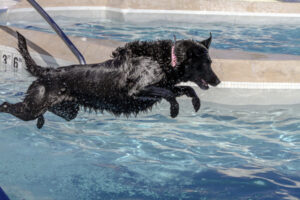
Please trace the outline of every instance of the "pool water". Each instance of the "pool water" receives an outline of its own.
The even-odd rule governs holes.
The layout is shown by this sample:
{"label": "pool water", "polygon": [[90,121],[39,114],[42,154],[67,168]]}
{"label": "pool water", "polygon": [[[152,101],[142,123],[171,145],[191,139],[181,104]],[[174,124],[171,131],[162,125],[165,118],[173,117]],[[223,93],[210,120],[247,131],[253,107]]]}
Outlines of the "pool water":
{"label": "pool water", "polygon": [[[165,101],[158,105],[150,112],[141,115],[136,118],[115,117],[107,113],[100,114],[80,112],[78,117],[74,121],[68,122],[50,113],[45,114],[46,122],[44,128],[39,131],[36,127],[36,122],[24,122],[6,114],[0,113],[0,185],[12,200],[72,200],[77,199],[104,200],[155,200],[159,199],[168,200],[182,199],[195,200],[229,200],[236,199],[269,200],[300,199],[300,105],[280,106],[232,106],[203,102],[199,112],[195,114],[189,98],[180,98],[180,115],[176,119],[169,118],[169,105]],[[25,73],[4,72],[0,73],[0,101],[20,102],[28,86],[34,79]]]}
{"label": "pool water", "polygon": [[[75,120],[68,122],[50,113],[45,114],[46,123],[42,130],[38,130],[35,122],[24,122],[6,114],[0,113],[0,185],[12,200],[72,200],[77,199],[104,200],[176,200],[180,199],[195,200],[265,200],[300,199],[300,105],[268,106],[232,106],[203,102],[199,112],[195,114],[189,98],[180,98],[180,114],[173,120],[169,115],[169,105],[164,101],[148,113],[142,114],[135,118],[115,117],[107,113],[90,113],[81,111]],[[55,19],[68,35],[124,41],[138,40],[172,39],[174,34],[179,38],[205,39],[211,31],[214,37],[212,47],[222,49],[237,49],[257,52],[300,55],[300,26],[284,25],[252,25],[225,23],[209,23],[189,24],[177,22],[170,24],[162,22],[150,23],[146,25],[125,23],[103,19],[77,19],[59,16]],[[25,73],[0,72],[0,103],[5,101],[14,102],[21,101],[27,88],[34,79]],[[46,32],[53,32],[42,20],[37,19],[30,21],[10,21],[8,25]]]}
{"label": "pool water", "polygon": [[[299,24],[286,24],[278,23],[277,25],[260,23],[261,24],[228,22],[218,22],[206,23],[202,21],[198,23],[192,23],[171,21],[159,21],[144,23],[126,23],[116,20],[88,18],[78,18],[62,16],[55,16],[54,19],[68,35],[102,39],[117,40],[125,42],[136,40],[144,40],[173,39],[173,34],[179,39],[189,39],[202,40],[208,37],[211,31],[213,35],[212,47],[220,49],[230,49],[266,53],[287,54],[294,55],[300,55],[300,28]],[[27,29],[53,33],[52,29],[41,19],[35,18],[29,21],[13,20],[8,22],[9,25]]]}

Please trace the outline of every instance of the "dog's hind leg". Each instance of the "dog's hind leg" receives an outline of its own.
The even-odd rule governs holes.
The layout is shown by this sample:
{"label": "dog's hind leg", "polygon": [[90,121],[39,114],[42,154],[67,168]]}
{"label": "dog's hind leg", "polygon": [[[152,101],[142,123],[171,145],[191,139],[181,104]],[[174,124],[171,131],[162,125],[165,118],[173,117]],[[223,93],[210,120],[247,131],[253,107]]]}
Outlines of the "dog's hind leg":
{"label": "dog's hind leg", "polygon": [[184,95],[185,95],[192,98],[192,102],[194,109],[196,112],[200,109],[201,103],[201,102],[195,91],[192,87],[186,86],[175,86],[172,90],[176,96],[177,97]]}
{"label": "dog's hind leg", "polygon": [[25,98],[23,102],[15,103],[17,104],[11,104],[7,102],[5,102],[1,105],[0,106],[0,112],[3,112],[11,114],[20,119],[27,121],[38,119],[37,124],[38,129],[43,127],[44,121],[43,114],[47,111],[48,107],[52,102],[56,100],[57,99],[49,98],[47,93],[46,86],[42,83],[38,81],[34,81],[31,85],[28,90]]}
{"label": "dog's hind leg", "polygon": [[15,104],[11,104],[7,102],[5,102],[1,105],[0,106],[0,112],[3,112],[11,114],[20,119],[27,121],[38,119],[37,126],[38,128],[42,128],[42,127],[44,123],[43,113],[46,112],[43,110],[31,109],[26,102],[20,102]]}
{"label": "dog's hind leg", "polygon": [[178,115],[179,111],[179,105],[176,99],[176,95],[171,91],[167,89],[159,87],[152,86],[148,86],[139,93],[138,96],[142,98],[148,97],[153,98],[162,98],[168,101],[170,104],[171,105],[170,110],[171,117],[174,118]]}

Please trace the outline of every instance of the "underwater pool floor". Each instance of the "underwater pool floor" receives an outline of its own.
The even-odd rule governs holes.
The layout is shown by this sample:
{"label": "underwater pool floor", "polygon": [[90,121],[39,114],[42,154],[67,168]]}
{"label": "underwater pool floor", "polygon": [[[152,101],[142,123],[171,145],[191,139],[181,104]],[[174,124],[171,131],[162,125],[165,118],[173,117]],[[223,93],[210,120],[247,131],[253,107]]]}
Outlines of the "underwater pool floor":
{"label": "underwater pool floor", "polygon": [[[67,122],[52,114],[46,114],[46,123],[43,129],[38,130],[33,122],[23,122],[9,115],[0,113],[0,185],[12,200],[63,200],[86,199],[92,200],[103,199],[139,199],[147,200],[162,199],[166,200],[177,199],[218,199],[222,200],[243,199],[268,199],[276,200],[300,198],[300,105],[270,106],[232,106],[203,102],[199,113],[194,113],[190,99],[180,98],[180,115],[176,119],[169,118],[169,105],[164,101],[148,113],[142,114],[136,118],[116,118],[108,113],[87,113],[81,112],[76,120]],[[0,74],[0,101],[16,102],[22,99],[27,88],[33,79],[26,74],[8,72]]]}

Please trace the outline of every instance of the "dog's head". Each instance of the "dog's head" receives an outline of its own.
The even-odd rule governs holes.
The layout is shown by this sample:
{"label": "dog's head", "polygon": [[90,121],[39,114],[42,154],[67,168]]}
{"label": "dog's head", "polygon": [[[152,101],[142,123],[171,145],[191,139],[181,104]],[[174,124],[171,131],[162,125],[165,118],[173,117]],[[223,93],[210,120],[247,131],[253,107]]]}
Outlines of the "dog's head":
{"label": "dog's head", "polygon": [[185,69],[182,78],[184,82],[189,81],[196,83],[201,89],[206,90],[209,88],[209,85],[213,86],[217,86],[220,82],[219,78],[216,75],[213,71],[211,67],[212,60],[211,59],[208,52],[211,43],[212,37],[210,34],[210,37],[204,41],[182,40],[176,42],[175,47],[175,53],[177,61],[177,66]]}

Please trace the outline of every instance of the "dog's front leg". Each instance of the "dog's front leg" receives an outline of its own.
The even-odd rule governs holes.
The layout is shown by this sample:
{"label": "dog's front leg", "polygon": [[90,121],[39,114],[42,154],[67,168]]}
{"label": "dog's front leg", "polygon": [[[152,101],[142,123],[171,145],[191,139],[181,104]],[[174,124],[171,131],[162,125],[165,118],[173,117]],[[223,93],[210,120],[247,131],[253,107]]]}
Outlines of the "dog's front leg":
{"label": "dog's front leg", "polygon": [[68,101],[64,101],[62,102],[57,104],[49,108],[48,110],[53,113],[63,118],[67,121],[70,121],[76,118],[79,110],[79,104],[75,103],[77,102]]}
{"label": "dog's front leg", "polygon": [[159,87],[152,86],[148,86],[140,92],[138,96],[141,98],[155,98],[159,99],[162,98],[166,100],[170,103],[170,114],[172,118],[174,118],[178,115],[179,111],[179,105],[176,99],[176,95],[171,91],[167,89]]}
{"label": "dog's front leg", "polygon": [[49,105],[52,105],[54,101],[55,103],[58,99],[53,95],[49,97],[49,92],[56,93],[55,89],[52,90],[54,91],[49,91],[49,90],[46,84],[39,80],[36,80],[30,85],[28,90],[27,90],[25,99],[21,102],[13,104],[6,102],[0,105],[0,112],[8,113],[15,116],[16,117],[25,121],[28,121],[37,119],[37,126],[38,128],[42,128],[44,124],[45,121],[43,115],[47,110]]}
{"label": "dog's front leg", "polygon": [[195,91],[192,87],[188,86],[175,86],[172,90],[177,97],[184,95],[185,95],[192,98],[192,103],[195,111],[197,112],[200,108],[201,104],[200,100]]}

